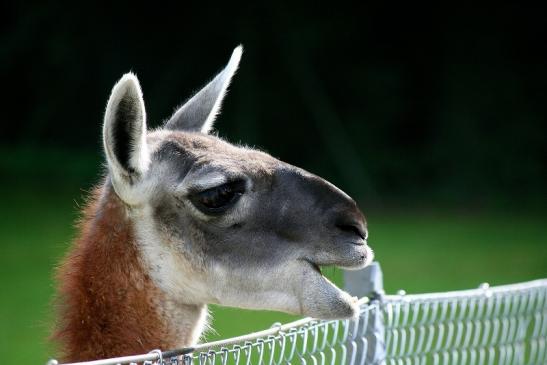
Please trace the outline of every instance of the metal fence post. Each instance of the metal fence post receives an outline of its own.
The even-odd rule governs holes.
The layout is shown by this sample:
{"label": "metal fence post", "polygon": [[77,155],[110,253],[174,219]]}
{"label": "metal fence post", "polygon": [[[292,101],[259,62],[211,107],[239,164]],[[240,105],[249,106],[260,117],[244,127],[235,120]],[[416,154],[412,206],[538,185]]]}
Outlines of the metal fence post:
{"label": "metal fence post", "polygon": [[369,313],[365,331],[365,337],[367,341],[366,352],[366,365],[380,365],[385,363],[386,354],[385,333],[385,327],[383,315],[380,305],[384,294],[382,271],[379,262],[374,262],[360,271],[345,271],[344,274],[345,285],[344,286],[346,291],[355,296],[362,297],[367,296],[371,301],[369,304],[377,307]]}

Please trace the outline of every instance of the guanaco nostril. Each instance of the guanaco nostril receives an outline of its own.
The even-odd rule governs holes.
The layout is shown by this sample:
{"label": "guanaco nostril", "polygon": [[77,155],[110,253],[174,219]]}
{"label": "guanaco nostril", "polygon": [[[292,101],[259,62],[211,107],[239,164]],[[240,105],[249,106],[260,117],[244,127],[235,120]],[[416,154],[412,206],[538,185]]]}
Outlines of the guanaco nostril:
{"label": "guanaco nostril", "polygon": [[336,227],[343,231],[348,233],[352,233],[358,236],[363,239],[365,239],[365,234],[362,227],[357,225],[351,224],[336,224]]}

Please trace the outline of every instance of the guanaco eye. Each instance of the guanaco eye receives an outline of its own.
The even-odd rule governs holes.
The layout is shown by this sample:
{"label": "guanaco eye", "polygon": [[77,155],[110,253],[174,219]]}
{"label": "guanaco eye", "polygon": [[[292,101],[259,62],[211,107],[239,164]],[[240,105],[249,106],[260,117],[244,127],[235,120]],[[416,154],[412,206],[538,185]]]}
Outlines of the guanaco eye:
{"label": "guanaco eye", "polygon": [[234,204],[235,204],[240,197],[245,191],[245,180],[236,180],[213,188],[194,193],[190,197],[191,202],[201,211],[206,214],[213,215],[223,213]]}

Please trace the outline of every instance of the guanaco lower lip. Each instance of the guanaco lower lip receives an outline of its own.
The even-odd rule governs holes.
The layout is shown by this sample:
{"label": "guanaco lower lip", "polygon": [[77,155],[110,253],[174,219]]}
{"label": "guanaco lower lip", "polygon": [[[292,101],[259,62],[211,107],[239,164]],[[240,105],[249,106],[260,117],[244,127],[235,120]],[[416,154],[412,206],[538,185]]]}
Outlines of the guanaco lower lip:
{"label": "guanaco lower lip", "polygon": [[[359,310],[357,303],[357,299],[338,287],[321,273],[321,266],[318,264],[308,259],[302,259],[304,265],[307,267],[307,271],[302,278],[302,290],[299,297],[302,315],[323,319],[338,319],[355,317]],[[328,266],[340,267],[336,265],[325,265]]]}

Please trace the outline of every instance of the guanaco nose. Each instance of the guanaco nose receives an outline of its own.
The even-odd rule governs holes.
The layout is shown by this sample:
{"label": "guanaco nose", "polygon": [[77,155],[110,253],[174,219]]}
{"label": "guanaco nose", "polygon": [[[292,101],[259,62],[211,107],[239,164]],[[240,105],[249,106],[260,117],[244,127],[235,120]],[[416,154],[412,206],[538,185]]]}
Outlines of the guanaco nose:
{"label": "guanaco nose", "polygon": [[366,229],[363,221],[348,220],[344,219],[339,221],[339,222],[335,224],[336,228],[337,228],[343,232],[348,234],[352,234],[358,237],[364,241],[367,237]]}
{"label": "guanaco nose", "polygon": [[343,206],[338,208],[334,216],[334,226],[345,235],[353,236],[353,238],[358,240],[351,243],[361,244],[365,244],[368,235],[365,218],[355,202],[355,201],[349,199]]}

